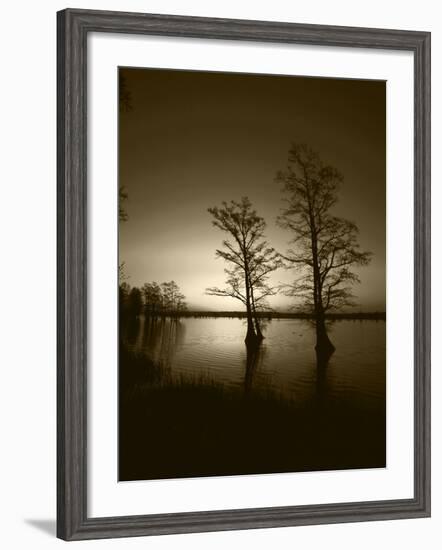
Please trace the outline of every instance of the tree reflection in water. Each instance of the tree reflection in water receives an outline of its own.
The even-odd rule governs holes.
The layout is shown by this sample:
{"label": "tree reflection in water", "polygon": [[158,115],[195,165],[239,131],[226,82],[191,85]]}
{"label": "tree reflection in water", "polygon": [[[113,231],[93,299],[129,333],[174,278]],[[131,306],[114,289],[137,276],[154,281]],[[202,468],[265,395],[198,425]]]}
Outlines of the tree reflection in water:
{"label": "tree reflection in water", "polygon": [[260,344],[258,345],[246,345],[245,375],[244,380],[244,385],[245,393],[247,394],[251,392],[253,388],[253,383],[255,376],[256,372],[263,363],[265,352],[265,346]]}
{"label": "tree reflection in water", "polygon": [[177,318],[160,317],[147,317],[143,320],[142,333],[140,344],[143,349],[148,351],[150,358],[164,368],[170,368],[177,349],[181,346],[184,341],[185,335],[185,328],[183,323]]}

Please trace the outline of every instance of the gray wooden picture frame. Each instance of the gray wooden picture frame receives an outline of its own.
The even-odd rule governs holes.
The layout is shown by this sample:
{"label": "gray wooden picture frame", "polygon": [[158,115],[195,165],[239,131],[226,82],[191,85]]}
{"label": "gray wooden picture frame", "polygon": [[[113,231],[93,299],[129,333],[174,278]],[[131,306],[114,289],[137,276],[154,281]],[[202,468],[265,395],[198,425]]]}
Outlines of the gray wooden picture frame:
{"label": "gray wooden picture frame", "polygon": [[[422,517],[430,516],[430,33],[424,32],[253,21],[67,9],[57,14],[58,126],[57,142],[58,216],[58,258],[57,421],[57,536],[63,539],[71,540],[227,530]],[[87,39],[89,32],[99,32],[300,44],[411,51],[414,57],[414,250],[415,258],[414,285],[414,383],[414,497],[410,499],[180,513],[92,518],[87,515],[87,172]]]}

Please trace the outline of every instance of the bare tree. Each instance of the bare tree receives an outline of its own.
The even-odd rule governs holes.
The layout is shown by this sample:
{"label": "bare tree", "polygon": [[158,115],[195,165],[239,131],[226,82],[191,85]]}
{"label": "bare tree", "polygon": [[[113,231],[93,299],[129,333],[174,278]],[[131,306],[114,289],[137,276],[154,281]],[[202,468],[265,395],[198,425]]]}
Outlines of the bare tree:
{"label": "bare tree", "polygon": [[303,299],[302,305],[314,314],[317,340],[316,348],[319,353],[330,355],[335,349],[326,332],[325,314],[331,310],[337,310],[354,304],[351,286],[359,280],[358,276],[351,270],[352,266],[369,264],[371,253],[361,251],[357,241],[358,229],[354,222],[332,215],[331,210],[338,200],[338,193],[343,177],[336,169],[323,163],[317,153],[308,146],[301,144],[293,144],[289,151],[287,170],[277,173],[277,181],[283,184],[285,206],[278,220],[280,226],[291,231],[293,248],[289,250],[284,257],[291,266],[301,273],[286,294]]}
{"label": "bare tree", "polygon": [[209,295],[231,297],[237,299],[244,304],[247,314],[247,326],[246,343],[256,343],[262,339],[262,335],[258,313],[259,308],[263,305],[265,298],[275,293],[275,289],[268,284],[268,278],[269,274],[279,268],[282,263],[279,255],[274,248],[270,247],[264,236],[264,232],[266,225],[265,220],[256,213],[247,197],[243,197],[241,202],[232,201],[229,203],[223,202],[221,207],[215,207],[207,209],[213,217],[212,223],[216,227],[227,234],[232,238],[223,241],[223,249],[216,249],[216,256],[223,259],[228,263],[229,267],[224,270],[227,276],[226,282],[227,287],[223,289],[216,287],[207,288],[205,293]]}
{"label": "bare tree", "polygon": [[145,283],[141,289],[143,297],[145,315],[155,317],[160,314],[162,307],[162,293],[160,285],[156,282],[149,283]]}
{"label": "bare tree", "polygon": [[119,284],[122,284],[124,281],[128,279],[128,277],[125,272],[125,263],[124,261],[118,264],[118,274]]}
{"label": "bare tree", "polygon": [[141,289],[144,306],[144,312],[146,316],[155,317],[159,315],[174,317],[178,318],[182,312],[186,311],[187,307],[184,295],[175,281],[164,282],[160,285],[156,282],[149,282],[144,284]]}
{"label": "bare tree", "polygon": [[133,318],[138,318],[142,311],[143,304],[141,290],[136,287],[132,287],[128,295],[128,304],[127,304],[130,316]]}
{"label": "bare tree", "polygon": [[176,297],[176,298],[175,308],[176,316],[179,317],[181,313],[185,312],[187,309],[186,297],[183,293],[179,292]]}
{"label": "bare tree", "polygon": [[187,308],[184,294],[181,292],[179,287],[176,282],[172,280],[172,281],[161,283],[163,309],[165,313],[170,315],[176,317]]}

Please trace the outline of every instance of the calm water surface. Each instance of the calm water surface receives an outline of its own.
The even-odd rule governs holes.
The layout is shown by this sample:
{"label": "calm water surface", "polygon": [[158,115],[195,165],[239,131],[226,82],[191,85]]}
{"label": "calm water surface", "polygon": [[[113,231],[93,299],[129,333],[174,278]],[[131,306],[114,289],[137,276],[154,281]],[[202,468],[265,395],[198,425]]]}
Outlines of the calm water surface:
{"label": "calm water surface", "polygon": [[265,338],[258,353],[248,357],[244,341],[246,329],[244,320],[236,318],[186,318],[179,320],[151,320],[141,318],[128,337],[132,350],[141,351],[173,375],[181,376],[208,377],[228,387],[241,387],[251,391],[269,389],[301,405],[320,395],[326,396],[328,400],[350,401],[359,407],[376,409],[385,403],[385,321],[339,320],[330,325],[329,333],[336,350],[325,369],[317,369],[314,330],[309,321],[296,319],[274,319],[266,323]]}

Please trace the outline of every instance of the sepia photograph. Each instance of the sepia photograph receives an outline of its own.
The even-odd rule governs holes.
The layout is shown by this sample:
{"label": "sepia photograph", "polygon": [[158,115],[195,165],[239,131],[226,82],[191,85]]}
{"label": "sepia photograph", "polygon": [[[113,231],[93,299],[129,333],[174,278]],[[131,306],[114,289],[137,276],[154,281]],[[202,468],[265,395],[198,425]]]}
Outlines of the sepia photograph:
{"label": "sepia photograph", "polygon": [[381,468],[386,468],[386,81],[119,67],[118,194],[119,254],[118,265],[119,348],[118,479],[124,481]]}

